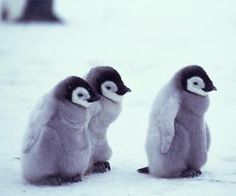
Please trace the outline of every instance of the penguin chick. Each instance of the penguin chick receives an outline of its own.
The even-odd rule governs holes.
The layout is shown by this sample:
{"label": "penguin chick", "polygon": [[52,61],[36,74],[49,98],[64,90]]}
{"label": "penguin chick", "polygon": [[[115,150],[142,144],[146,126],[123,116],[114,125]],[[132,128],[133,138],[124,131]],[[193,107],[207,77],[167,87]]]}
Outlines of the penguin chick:
{"label": "penguin chick", "polygon": [[25,0],[25,6],[22,14],[17,21],[20,22],[45,22],[60,23],[62,22],[54,12],[53,7],[54,9],[54,0]]}
{"label": "penguin chick", "polygon": [[35,184],[44,184],[59,185],[64,182],[76,182],[81,181],[81,179],[88,167],[91,154],[91,145],[88,137],[87,128],[89,118],[88,108],[93,102],[98,100],[99,98],[94,92],[86,81],[78,77],[72,76],[62,81],[58,84],[47,94],[40,101],[33,110],[30,116],[29,122],[23,145],[22,166],[23,177],[28,181]]}
{"label": "penguin chick", "polygon": [[97,66],[99,67],[92,68],[86,77],[87,82],[91,85],[94,90],[100,95],[100,100],[93,105],[90,110],[91,116],[92,116],[88,126],[91,141],[92,145],[92,155],[90,165],[90,171],[98,173],[103,173],[110,169],[110,165],[108,161],[111,157],[112,151],[108,143],[106,133],[107,135],[107,130],[110,124],[116,120],[119,115],[121,111],[121,105],[123,97],[126,93],[132,91],[126,86],[125,86],[118,72],[114,68],[107,66]]}
{"label": "penguin chick", "polygon": [[6,21],[25,22],[48,22],[61,23],[62,21],[55,13],[53,7],[54,9],[54,0],[2,0],[2,3],[0,0],[0,12],[2,20]]}
{"label": "penguin chick", "polygon": [[139,173],[149,173],[156,177],[172,178],[179,177],[193,177],[201,174],[201,167],[207,162],[207,154],[210,143],[210,135],[208,127],[204,117],[209,105],[208,93],[216,89],[209,77],[202,67],[195,65],[182,68],[159,93],[155,98],[150,116],[149,127],[146,142],[146,150],[148,161],[148,167],[139,169]]}

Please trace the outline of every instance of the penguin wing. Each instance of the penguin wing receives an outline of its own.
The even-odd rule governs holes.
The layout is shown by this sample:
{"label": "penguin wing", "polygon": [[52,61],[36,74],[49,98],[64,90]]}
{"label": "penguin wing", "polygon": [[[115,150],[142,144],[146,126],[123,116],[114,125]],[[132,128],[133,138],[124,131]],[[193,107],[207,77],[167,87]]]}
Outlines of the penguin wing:
{"label": "penguin wing", "polygon": [[54,99],[54,101],[48,96],[44,96],[34,108],[30,114],[29,124],[28,126],[26,135],[24,139],[23,148],[23,152],[25,153],[29,152],[34,145],[35,145],[39,138],[41,134],[41,133],[47,125],[47,124],[53,117],[56,113],[56,103]]}
{"label": "penguin wing", "polygon": [[207,123],[205,123],[206,131],[206,136],[207,146],[207,150],[209,150],[211,141],[210,131]]}
{"label": "penguin wing", "polygon": [[173,96],[171,96],[167,98],[165,102],[160,108],[159,114],[157,118],[158,119],[156,123],[160,133],[160,144],[161,142],[160,149],[161,147],[160,152],[164,154],[165,153],[167,153],[170,147],[175,134],[175,119],[179,109],[180,105],[177,97]]}

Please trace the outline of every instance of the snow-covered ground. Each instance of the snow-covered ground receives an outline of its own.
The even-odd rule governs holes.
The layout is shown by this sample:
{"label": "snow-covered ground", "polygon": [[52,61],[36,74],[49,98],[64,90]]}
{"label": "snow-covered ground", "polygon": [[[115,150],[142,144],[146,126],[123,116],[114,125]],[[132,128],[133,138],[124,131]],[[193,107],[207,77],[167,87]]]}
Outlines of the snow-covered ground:
{"label": "snow-covered ground", "polygon": [[[0,24],[0,161],[0,196],[27,195],[87,195],[118,196],[129,195],[137,196],[148,195],[194,195],[221,196],[236,195],[236,95],[235,91],[236,79],[236,1],[232,0],[127,0],[57,0],[56,11],[65,21],[65,25],[42,25],[32,24],[28,25]],[[64,185],[60,187],[39,187],[27,184],[21,177],[20,156],[22,138],[30,111],[37,99],[50,89],[60,80],[69,75],[77,75],[82,76],[94,65],[111,65],[118,69],[127,85],[132,89],[132,93],[126,95],[124,100],[122,113],[116,122],[109,128],[109,140],[113,150],[113,155],[111,160],[112,170],[105,174],[99,174],[86,176],[82,183]],[[146,165],[146,158],[144,147],[150,107],[156,93],[179,68],[191,64],[203,65],[219,90],[211,94],[211,104],[206,117],[211,130],[212,142],[208,161],[203,170],[203,176],[192,179],[156,179],[147,175],[137,174],[136,169]]]}

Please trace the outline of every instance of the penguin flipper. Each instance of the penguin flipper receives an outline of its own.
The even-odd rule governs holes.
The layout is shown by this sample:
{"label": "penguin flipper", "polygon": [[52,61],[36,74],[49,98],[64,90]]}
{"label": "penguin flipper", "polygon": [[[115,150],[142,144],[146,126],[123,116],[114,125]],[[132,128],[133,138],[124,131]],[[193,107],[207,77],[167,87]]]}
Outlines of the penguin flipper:
{"label": "penguin flipper", "polygon": [[145,174],[149,174],[149,168],[148,167],[144,167],[139,169],[138,168],[137,172]]}
{"label": "penguin flipper", "polygon": [[209,151],[211,141],[211,137],[209,127],[207,124],[208,123],[205,123],[206,131],[207,145],[207,150]]}
{"label": "penguin flipper", "polygon": [[27,129],[27,133],[24,139],[23,150],[24,153],[26,153],[30,151],[30,150],[38,140],[40,135],[41,135],[41,132],[46,129],[47,124],[50,120],[56,113],[56,109],[57,103],[56,103],[49,97],[51,96],[45,95],[34,108],[31,113],[30,116],[29,124]]}
{"label": "penguin flipper", "polygon": [[161,143],[160,150],[161,153],[167,153],[170,147],[175,134],[175,119],[176,117],[180,106],[178,97],[176,96],[170,96],[166,101],[164,106],[162,106],[162,107],[157,118],[157,127],[160,132]]}

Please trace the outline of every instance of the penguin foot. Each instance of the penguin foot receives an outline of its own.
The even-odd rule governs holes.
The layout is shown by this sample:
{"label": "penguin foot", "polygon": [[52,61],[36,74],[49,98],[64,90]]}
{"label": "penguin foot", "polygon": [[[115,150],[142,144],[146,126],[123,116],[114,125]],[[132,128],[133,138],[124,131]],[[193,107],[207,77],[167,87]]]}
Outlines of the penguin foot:
{"label": "penguin foot", "polygon": [[76,183],[82,181],[81,175],[79,174],[74,176],[68,176],[70,177],[66,176],[63,176],[62,178],[62,182],[65,183]]}
{"label": "penguin foot", "polygon": [[139,169],[138,168],[137,172],[145,174],[149,174],[149,168],[148,167],[144,167]]}
{"label": "penguin foot", "polygon": [[188,169],[184,171],[183,171],[181,175],[181,177],[187,178],[190,177],[197,177],[201,175],[203,173],[199,170],[197,171],[192,169]]}
{"label": "penguin foot", "polygon": [[108,171],[109,170],[110,172],[111,168],[110,165],[108,161],[99,161],[95,163],[94,162],[93,169],[93,173],[104,173]]}
{"label": "penguin foot", "polygon": [[70,181],[71,183],[76,182],[81,182],[82,180],[81,175],[79,174],[70,178],[72,179]]}
{"label": "penguin foot", "polygon": [[55,176],[48,176],[46,180],[47,184],[54,186],[60,186],[62,184],[63,180],[62,180],[61,176],[57,176],[59,175]]}

